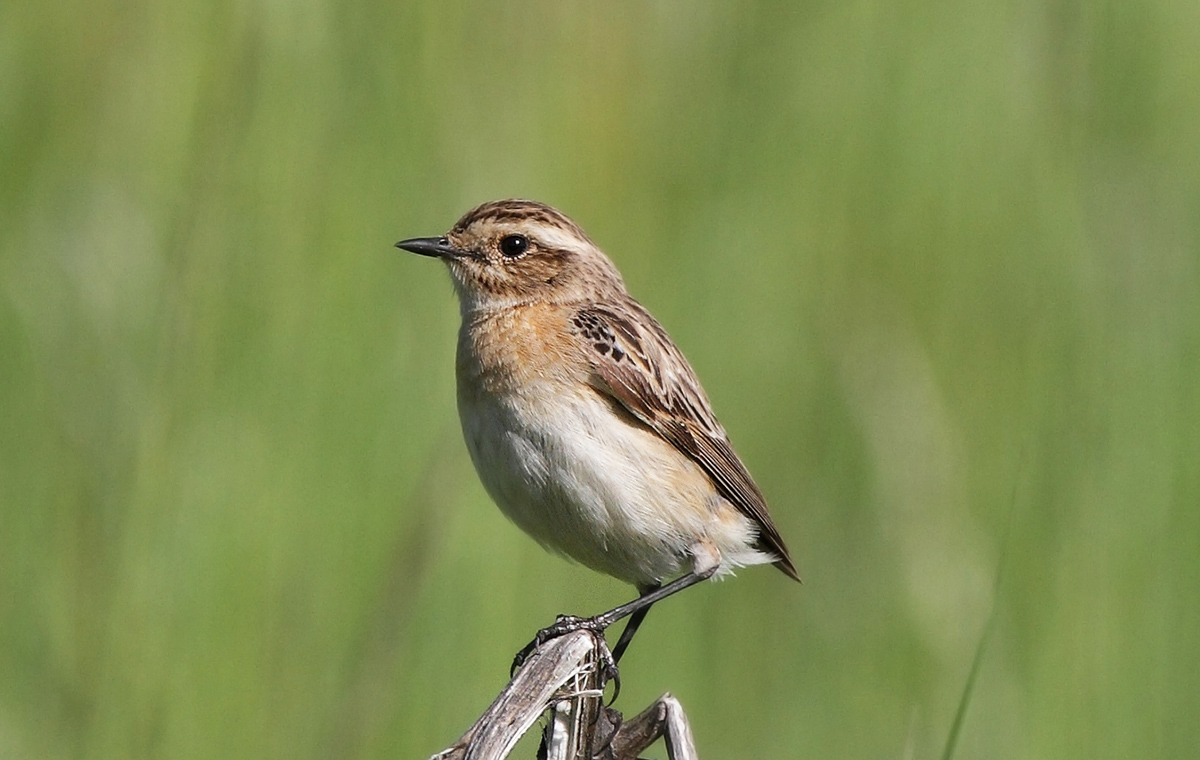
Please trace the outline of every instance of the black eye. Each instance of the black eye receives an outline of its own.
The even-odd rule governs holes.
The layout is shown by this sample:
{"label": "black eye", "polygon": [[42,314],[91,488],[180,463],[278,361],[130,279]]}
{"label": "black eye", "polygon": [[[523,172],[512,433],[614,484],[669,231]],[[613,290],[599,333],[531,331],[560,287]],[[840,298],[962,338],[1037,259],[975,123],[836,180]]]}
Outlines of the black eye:
{"label": "black eye", "polygon": [[500,250],[505,257],[514,258],[521,256],[527,251],[529,243],[526,237],[519,235],[508,235],[501,239],[499,246]]}

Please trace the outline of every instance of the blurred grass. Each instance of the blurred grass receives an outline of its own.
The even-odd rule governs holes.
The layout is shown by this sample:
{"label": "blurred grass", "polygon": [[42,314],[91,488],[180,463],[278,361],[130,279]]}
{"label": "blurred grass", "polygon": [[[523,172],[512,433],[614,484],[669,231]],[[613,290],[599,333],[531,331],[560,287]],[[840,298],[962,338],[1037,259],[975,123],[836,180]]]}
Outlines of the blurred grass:
{"label": "blurred grass", "polygon": [[[0,751],[0,758],[424,757],[453,741],[503,684],[509,655],[557,612],[592,613],[626,599],[630,590],[543,553],[488,505],[458,439],[451,378],[456,306],[439,267],[392,251],[394,239],[443,231],[472,203],[516,194],[555,203],[587,227],[692,359],[734,440],[764,489],[807,582],[801,589],[760,568],[657,607],[625,661],[622,707],[633,711],[668,688],[684,701],[705,757],[935,757],[944,744],[990,608],[997,624],[964,720],[955,757],[1191,758],[1200,744],[1200,552],[1200,5],[1182,0],[1116,3],[655,2],[577,3],[52,3],[0,7]],[[991,590],[1015,492],[1005,582]]]}

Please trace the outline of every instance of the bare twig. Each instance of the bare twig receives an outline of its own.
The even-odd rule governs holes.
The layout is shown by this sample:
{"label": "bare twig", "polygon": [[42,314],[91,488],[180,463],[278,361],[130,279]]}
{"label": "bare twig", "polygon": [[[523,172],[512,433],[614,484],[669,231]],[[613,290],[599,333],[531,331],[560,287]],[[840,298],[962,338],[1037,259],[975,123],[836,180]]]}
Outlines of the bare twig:
{"label": "bare twig", "polygon": [[641,713],[620,727],[612,742],[612,757],[616,760],[636,760],[639,754],[662,736],[665,740],[670,760],[698,760],[690,725],[681,705],[673,695],[666,693]]}
{"label": "bare twig", "polygon": [[603,705],[606,663],[611,661],[603,637],[584,629],[549,641],[534,652],[484,714],[456,743],[430,760],[502,760],[545,711],[553,712],[543,735],[542,756],[549,760],[636,760],[638,754],[660,737],[665,737],[669,757],[673,760],[697,760],[689,723],[678,701],[668,693],[626,724],[619,712]]}

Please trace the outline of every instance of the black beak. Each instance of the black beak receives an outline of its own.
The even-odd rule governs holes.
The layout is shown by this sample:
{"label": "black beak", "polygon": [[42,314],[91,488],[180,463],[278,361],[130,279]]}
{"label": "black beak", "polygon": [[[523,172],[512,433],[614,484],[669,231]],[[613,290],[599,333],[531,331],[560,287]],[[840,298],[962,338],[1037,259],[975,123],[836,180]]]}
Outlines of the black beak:
{"label": "black beak", "polygon": [[459,251],[452,247],[447,237],[438,237],[436,238],[414,238],[400,241],[394,245],[404,250],[422,255],[439,258],[452,258],[459,255]]}

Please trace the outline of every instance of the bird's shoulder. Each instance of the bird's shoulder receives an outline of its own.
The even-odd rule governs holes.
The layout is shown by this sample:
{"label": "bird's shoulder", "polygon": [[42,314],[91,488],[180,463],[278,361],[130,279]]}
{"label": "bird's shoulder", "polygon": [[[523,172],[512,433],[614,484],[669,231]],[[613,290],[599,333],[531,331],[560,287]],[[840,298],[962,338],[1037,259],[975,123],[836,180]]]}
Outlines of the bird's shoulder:
{"label": "bird's shoulder", "polygon": [[724,438],[725,434],[692,367],[661,325],[641,304],[631,298],[580,304],[570,316],[570,329],[575,333],[591,370],[590,382],[615,396],[639,418],[654,428],[687,425],[707,435]]}

